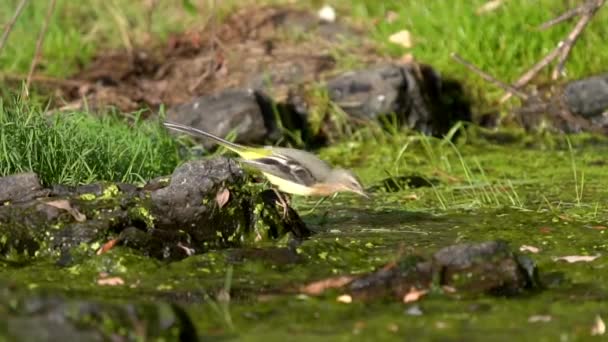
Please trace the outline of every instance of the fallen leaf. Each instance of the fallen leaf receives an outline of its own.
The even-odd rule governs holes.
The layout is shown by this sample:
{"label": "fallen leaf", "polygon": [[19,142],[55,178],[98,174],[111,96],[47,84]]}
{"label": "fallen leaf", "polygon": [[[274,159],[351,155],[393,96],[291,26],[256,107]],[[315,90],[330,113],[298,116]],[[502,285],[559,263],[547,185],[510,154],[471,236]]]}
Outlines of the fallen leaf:
{"label": "fallen leaf", "polygon": [[608,229],[608,227],[600,225],[595,225],[597,226],[592,226],[591,229],[597,230],[601,230],[600,231]]}
{"label": "fallen leaf", "polygon": [[96,253],[98,255],[105,253],[113,248],[119,241],[118,237],[110,240],[101,246]]}
{"label": "fallen leaf", "polygon": [[540,252],[540,250],[538,247],[527,245],[523,245],[519,247],[520,252],[528,252],[533,253],[535,254]]}
{"label": "fallen leaf", "polygon": [[453,293],[457,292],[456,288],[451,286],[445,285],[443,285],[442,288],[446,293]]}
{"label": "fallen leaf", "polygon": [[323,21],[328,22],[334,22],[336,19],[336,14],[335,10],[332,6],[328,5],[324,5],[319,11],[318,14],[319,18]]}
{"label": "fallen leaf", "polygon": [[124,281],[122,278],[118,277],[108,277],[106,278],[101,278],[97,280],[97,284],[99,285],[106,286],[115,286],[124,285]]}
{"label": "fallen leaf", "polygon": [[595,318],[594,324],[592,327],[591,331],[591,335],[595,336],[600,335],[604,335],[606,331],[606,326],[604,322],[601,317],[602,316],[597,315]]}
{"label": "fallen leaf", "polygon": [[409,303],[417,301],[421,298],[428,293],[428,290],[419,290],[415,287],[411,287],[408,293],[405,294],[403,298],[403,302],[405,303]]}
{"label": "fallen leaf", "polygon": [[477,8],[476,13],[478,15],[479,15],[494,11],[504,4],[504,0],[492,0],[487,2],[483,5]]}
{"label": "fallen leaf", "polygon": [[552,317],[548,315],[533,315],[528,318],[528,322],[532,323],[541,322],[550,322],[552,319]]}
{"label": "fallen leaf", "polygon": [[587,256],[583,255],[579,256],[573,255],[574,256],[570,256],[554,257],[553,260],[556,261],[565,261],[569,263],[584,262],[591,262],[595,260],[601,256],[599,255]]}
{"label": "fallen leaf", "polygon": [[394,43],[406,48],[410,48],[413,46],[411,34],[410,32],[406,30],[402,30],[393,34],[389,37],[389,42]]}
{"label": "fallen leaf", "polygon": [[395,22],[399,17],[399,14],[396,12],[392,11],[388,11],[386,14],[385,18],[386,22],[390,24],[391,23]]}
{"label": "fallen leaf", "polygon": [[86,216],[78,211],[76,208],[72,207],[72,206],[68,200],[62,199],[61,200],[57,200],[48,202],[44,202],[45,204],[56,208],[65,210],[72,215],[74,219],[78,222],[82,222],[86,221]]}
{"label": "fallen leaf", "polygon": [[414,193],[404,196],[404,199],[409,200],[417,200],[420,198]]}
{"label": "fallen leaf", "polygon": [[230,196],[230,192],[228,189],[224,188],[223,187],[216,195],[216,202],[218,205],[220,209],[229,201]]}
{"label": "fallen leaf", "polygon": [[547,227],[540,227],[539,230],[541,233],[546,234],[551,233],[552,229],[553,228]]}
{"label": "fallen leaf", "polygon": [[335,288],[339,288],[349,283],[356,278],[352,276],[339,276],[337,277],[329,278],[317,281],[309,284],[300,288],[300,292],[311,295],[318,295],[328,289]]}
{"label": "fallen leaf", "polygon": [[351,296],[347,294],[343,294],[343,295],[338,296],[336,300],[341,303],[350,304],[352,301],[352,296]]}

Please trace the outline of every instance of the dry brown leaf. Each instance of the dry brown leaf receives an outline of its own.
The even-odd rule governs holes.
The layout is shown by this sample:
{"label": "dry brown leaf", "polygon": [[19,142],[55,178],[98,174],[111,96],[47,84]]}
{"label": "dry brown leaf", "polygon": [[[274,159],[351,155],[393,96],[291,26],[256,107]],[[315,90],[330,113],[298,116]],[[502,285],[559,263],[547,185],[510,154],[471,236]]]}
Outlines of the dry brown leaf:
{"label": "dry brown leaf", "polygon": [[119,241],[118,237],[110,240],[101,246],[96,253],[98,255],[105,253],[113,248]]}
{"label": "dry brown leaf", "polygon": [[504,0],[492,0],[487,2],[476,10],[476,14],[479,15],[487,13],[494,11],[500,7],[504,4]]}
{"label": "dry brown leaf", "polygon": [[572,256],[568,256],[556,257],[553,258],[554,261],[565,261],[569,263],[584,262],[591,262],[595,260],[601,256],[599,255],[587,256],[583,255],[579,256],[573,255]]}
{"label": "dry brown leaf", "polygon": [[417,301],[421,298],[428,293],[428,290],[419,290],[415,287],[411,287],[408,293],[405,294],[403,298],[403,302],[405,303],[409,303]]}
{"label": "dry brown leaf", "polygon": [[413,45],[411,33],[407,30],[402,30],[400,31],[395,33],[390,36],[389,37],[389,42],[394,43],[406,48],[411,48]]}
{"label": "dry brown leaf", "polygon": [[341,303],[349,304],[352,303],[352,296],[351,296],[347,294],[343,294],[343,295],[338,296],[336,300]]}
{"label": "dry brown leaf", "polygon": [[224,188],[223,187],[216,195],[216,202],[218,205],[220,209],[229,201],[230,196],[230,192],[228,189]]}
{"label": "dry brown leaf", "polygon": [[528,252],[533,253],[535,254],[540,252],[540,250],[538,247],[527,245],[523,245],[519,247],[520,252]]}
{"label": "dry brown leaf", "polygon": [[310,295],[318,295],[328,289],[335,288],[339,288],[349,283],[356,278],[352,276],[336,276],[338,277],[329,278],[317,281],[304,286],[300,288],[300,292]]}
{"label": "dry brown leaf", "polygon": [[106,286],[115,286],[124,285],[124,281],[122,278],[118,277],[108,277],[106,278],[100,278],[97,280],[97,284],[99,285]]}
{"label": "dry brown leaf", "polygon": [[600,335],[604,335],[606,331],[606,326],[601,316],[597,315],[595,318],[594,324],[592,327],[591,331],[591,335],[595,336]]}
{"label": "dry brown leaf", "polygon": [[71,203],[68,200],[62,199],[58,200],[48,202],[44,202],[45,204],[56,208],[65,210],[72,215],[77,222],[82,222],[86,221],[86,216],[78,211],[76,208],[72,207]]}

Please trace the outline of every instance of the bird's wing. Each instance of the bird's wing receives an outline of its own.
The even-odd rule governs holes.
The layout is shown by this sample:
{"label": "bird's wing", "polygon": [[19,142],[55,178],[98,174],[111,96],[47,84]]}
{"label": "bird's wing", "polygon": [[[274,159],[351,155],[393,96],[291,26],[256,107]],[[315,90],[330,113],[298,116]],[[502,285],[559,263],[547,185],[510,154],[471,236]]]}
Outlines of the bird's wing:
{"label": "bird's wing", "polygon": [[306,186],[311,186],[318,182],[318,181],[309,170],[296,160],[280,154],[274,153],[270,156],[261,158],[245,160],[241,160],[242,163],[248,164],[260,170],[261,171],[292,182]]}

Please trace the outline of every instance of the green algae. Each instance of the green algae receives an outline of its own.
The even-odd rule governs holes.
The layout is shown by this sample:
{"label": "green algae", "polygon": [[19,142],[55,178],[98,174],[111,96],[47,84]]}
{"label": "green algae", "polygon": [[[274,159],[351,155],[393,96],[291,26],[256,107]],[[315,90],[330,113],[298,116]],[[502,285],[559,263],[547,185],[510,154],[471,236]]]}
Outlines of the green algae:
{"label": "green algae", "polygon": [[[379,165],[385,165],[393,176],[417,174],[438,180],[430,186],[412,187],[404,186],[394,191],[378,188],[371,201],[343,194],[317,205],[314,199],[293,198],[293,202],[299,212],[313,211],[303,218],[317,234],[294,247],[287,239],[279,244],[267,241],[251,245],[258,246],[249,252],[242,248],[217,249],[170,263],[147,258],[128,248],[119,246],[102,255],[75,256],[78,262],[67,267],[59,267],[53,257],[43,257],[23,268],[0,263],[0,277],[19,287],[49,291],[104,301],[171,301],[183,305],[202,337],[239,337],[246,340],[323,338],[337,340],[365,339],[462,340],[474,341],[505,340],[515,334],[523,341],[584,340],[591,338],[591,329],[596,315],[606,319],[608,313],[601,302],[608,297],[607,223],[608,207],[603,199],[608,195],[604,182],[607,172],[602,157],[608,150],[608,143],[602,138],[583,136],[564,137],[547,135],[523,136],[516,132],[490,132],[467,129],[454,146],[447,141],[402,134],[335,145],[320,152],[329,160],[354,167],[368,185],[378,184],[389,175]],[[292,292],[299,285],[327,277],[370,272],[396,259],[399,253],[428,256],[444,246],[464,242],[477,242],[497,239],[507,240],[515,251],[525,245],[538,248],[538,253],[522,252],[537,261],[544,290],[518,298],[449,296],[433,292],[417,302],[406,304],[389,299],[363,303],[344,304],[337,301],[340,291],[331,291],[317,298]],[[595,261],[569,264],[554,258],[569,255],[601,255]],[[120,277],[125,283],[121,286],[101,286],[96,283],[101,274]],[[221,296],[229,269],[230,273],[230,302]]]}

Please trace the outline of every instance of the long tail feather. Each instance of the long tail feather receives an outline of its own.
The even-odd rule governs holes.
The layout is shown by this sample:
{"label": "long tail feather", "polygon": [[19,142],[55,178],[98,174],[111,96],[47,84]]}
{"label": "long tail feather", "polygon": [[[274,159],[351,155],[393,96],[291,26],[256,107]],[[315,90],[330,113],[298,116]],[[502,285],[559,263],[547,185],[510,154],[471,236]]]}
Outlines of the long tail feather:
{"label": "long tail feather", "polygon": [[202,136],[210,139],[232,151],[241,154],[245,153],[249,150],[243,146],[226,140],[207,132],[197,129],[193,127],[187,126],[180,124],[168,122],[164,122],[163,125],[167,128],[197,136]]}

